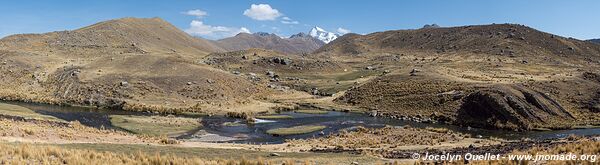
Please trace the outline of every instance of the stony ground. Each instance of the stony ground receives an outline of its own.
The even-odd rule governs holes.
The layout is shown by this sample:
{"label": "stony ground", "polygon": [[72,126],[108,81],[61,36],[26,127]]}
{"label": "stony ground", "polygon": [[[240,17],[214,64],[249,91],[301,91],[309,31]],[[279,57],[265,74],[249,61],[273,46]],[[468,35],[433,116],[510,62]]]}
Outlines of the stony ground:
{"label": "stony ground", "polygon": [[498,141],[472,138],[463,134],[453,132],[443,128],[429,128],[393,127],[390,126],[382,128],[366,128],[360,127],[353,131],[343,131],[339,133],[330,135],[324,137],[308,139],[288,140],[290,147],[302,147],[309,148],[313,152],[346,152],[358,154],[362,154],[375,155],[379,157],[390,158],[395,158],[392,153],[405,153],[402,151],[415,151],[433,149],[439,149],[458,148],[472,146],[479,146],[496,144],[500,142]]}

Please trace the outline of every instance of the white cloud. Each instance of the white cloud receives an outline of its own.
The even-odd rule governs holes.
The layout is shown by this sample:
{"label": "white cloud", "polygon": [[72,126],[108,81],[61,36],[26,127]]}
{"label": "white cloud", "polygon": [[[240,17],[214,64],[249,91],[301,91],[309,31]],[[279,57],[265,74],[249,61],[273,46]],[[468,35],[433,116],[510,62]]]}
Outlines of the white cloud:
{"label": "white cloud", "polygon": [[343,35],[344,34],[352,32],[350,30],[339,27],[337,30],[337,32]]}
{"label": "white cloud", "polygon": [[299,22],[297,21],[288,21],[282,20],[281,23],[286,24],[299,24]]}
{"label": "white cloud", "polygon": [[251,31],[245,27],[241,27],[239,33],[251,33]]}
{"label": "white cloud", "polygon": [[190,10],[182,13],[186,15],[194,16],[200,19],[200,18],[204,18],[203,17],[208,15],[208,13],[204,11],[197,9],[193,10]]}
{"label": "white cloud", "polygon": [[280,22],[284,24],[299,24],[299,21],[295,21],[292,19],[288,17],[282,17],[282,20]]}
{"label": "white cloud", "polygon": [[283,14],[278,11],[277,9],[273,9],[270,5],[266,4],[252,4],[250,8],[251,9],[246,9],[243,14],[253,19],[261,21],[270,20],[274,20],[283,15]]}
{"label": "white cloud", "polygon": [[219,26],[206,25],[204,22],[198,20],[194,20],[190,23],[190,27],[184,31],[188,33],[197,36],[201,36],[210,39],[219,39],[234,36],[240,33],[251,33],[250,30],[244,27],[238,28]]}

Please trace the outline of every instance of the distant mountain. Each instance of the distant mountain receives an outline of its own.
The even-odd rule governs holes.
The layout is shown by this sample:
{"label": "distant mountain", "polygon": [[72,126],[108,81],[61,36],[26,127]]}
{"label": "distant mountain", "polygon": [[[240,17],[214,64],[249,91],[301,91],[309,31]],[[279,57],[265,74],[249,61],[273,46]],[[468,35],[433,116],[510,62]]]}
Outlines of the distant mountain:
{"label": "distant mountain", "polygon": [[309,53],[319,48],[325,44],[324,42],[304,33],[299,33],[292,36],[288,38],[283,38],[274,34],[262,32],[258,32],[253,34],[241,33],[233,37],[223,39],[216,41],[216,44],[228,51],[233,51],[244,50],[252,48],[257,48],[274,50],[279,52],[297,54],[305,53]]}
{"label": "distant mountain", "polygon": [[328,43],[334,40],[339,37],[339,35],[331,32],[325,31],[324,29],[315,26],[310,30],[309,35],[318,39],[326,43]]}
{"label": "distant mountain", "polygon": [[427,24],[422,27],[423,29],[430,28],[439,28],[440,26],[436,24]]}
{"label": "distant mountain", "polygon": [[591,39],[589,40],[586,41],[597,43],[600,43],[600,39]]}

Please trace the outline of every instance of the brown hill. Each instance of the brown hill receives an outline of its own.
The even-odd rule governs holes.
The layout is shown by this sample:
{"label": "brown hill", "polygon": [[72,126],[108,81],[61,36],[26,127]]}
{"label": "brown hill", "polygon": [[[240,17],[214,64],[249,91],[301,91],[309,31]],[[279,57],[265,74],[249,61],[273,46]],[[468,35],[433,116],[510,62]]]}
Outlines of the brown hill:
{"label": "brown hill", "polygon": [[132,110],[155,110],[160,111],[189,110],[220,111],[243,104],[255,103],[252,98],[268,91],[264,87],[249,81],[243,77],[219,70],[198,61],[210,52],[222,50],[210,42],[192,37],[159,18],[144,19],[134,18],[125,18],[107,21],[72,31],[55,32],[42,34],[13,35],[0,40],[0,75],[4,75],[0,79],[0,98],[62,104],[70,104],[122,108]]}
{"label": "brown hill", "polygon": [[387,52],[417,52],[440,53],[450,53],[454,52],[484,54],[515,56],[538,56],[538,57],[550,55],[556,57],[563,57],[583,59],[593,58],[588,55],[595,55],[600,54],[600,46],[570,38],[566,38],[536,30],[527,26],[512,24],[494,24],[492,25],[483,25],[441,28],[425,28],[413,30],[397,30],[373,33],[366,35],[349,34],[339,38],[332,42],[315,51],[315,53],[341,55],[354,55],[370,53]]}
{"label": "brown hill", "polygon": [[[87,27],[71,31],[64,31],[41,34],[28,34],[14,35],[3,38],[0,46],[9,49],[24,49],[32,51],[56,51],[68,54],[79,53],[86,54],[88,53],[93,54],[99,51],[112,54],[135,53],[147,53],[151,52],[170,53],[180,51],[182,52],[207,54],[211,52],[223,50],[209,41],[192,37],[165,21],[159,18],[150,18],[146,19],[134,18],[125,18],[101,22]],[[84,51],[88,49],[95,51],[90,52]]]}
{"label": "brown hill", "polygon": [[325,44],[325,43],[317,39],[303,33],[298,34],[293,36],[289,38],[282,38],[274,34],[262,33],[247,34],[249,33],[241,33],[233,37],[223,39],[216,41],[218,45],[229,51],[233,51],[246,50],[252,48],[256,48],[273,50],[278,51],[284,53],[299,54],[308,53],[312,52]]}
{"label": "brown hill", "polygon": [[598,94],[600,91],[600,83],[589,77],[596,77],[600,66],[600,45],[546,33],[522,25],[506,24],[497,24],[443,28],[428,28],[413,30],[399,30],[373,33],[367,35],[347,34],[315,51],[314,57],[329,57],[340,60],[357,67],[383,71],[385,74],[348,90],[341,96],[335,99],[337,103],[359,107],[396,117],[427,121],[434,119],[462,125],[520,130],[526,130],[540,128],[567,128],[578,125],[600,125]]}

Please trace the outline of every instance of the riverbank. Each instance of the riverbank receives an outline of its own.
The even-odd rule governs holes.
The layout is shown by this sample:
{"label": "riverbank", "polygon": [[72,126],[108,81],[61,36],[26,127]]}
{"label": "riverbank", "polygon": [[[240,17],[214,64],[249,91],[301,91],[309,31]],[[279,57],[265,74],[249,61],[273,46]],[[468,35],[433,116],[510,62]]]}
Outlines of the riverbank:
{"label": "riverbank", "polygon": [[[574,142],[562,139],[542,140],[533,139],[511,140],[478,136],[460,132],[453,129],[424,123],[406,123],[387,118],[370,117],[360,113],[325,111],[318,113],[297,113],[293,111],[281,111],[278,115],[289,116],[285,118],[274,118],[269,122],[248,123],[243,119],[237,119],[220,116],[185,117],[177,116],[159,116],[151,114],[135,115],[137,114],[117,115],[100,111],[77,110],[73,112],[57,107],[49,111],[34,110],[12,104],[10,111],[0,116],[0,143],[18,146],[22,144],[58,147],[65,150],[75,149],[111,152],[118,155],[132,153],[139,151],[149,155],[159,155],[169,157],[168,153],[177,153],[184,161],[186,157],[193,157],[208,161],[229,160],[245,160],[242,158],[254,158],[263,157],[265,161],[273,161],[279,163],[292,160],[297,163],[312,161],[329,164],[342,162],[346,164],[357,162],[364,164],[379,162],[415,162],[409,158],[412,153],[482,153],[486,152],[503,154],[518,150],[528,150],[534,147],[544,147],[548,148]],[[271,136],[267,130],[275,128],[293,128],[300,125],[309,125],[315,123],[324,124],[324,130],[298,135]],[[168,138],[168,132],[193,129],[199,129],[188,137]],[[102,121],[108,121],[112,129],[81,124],[79,120],[90,120],[99,120],[94,123],[106,124]],[[111,117],[118,117],[120,125],[112,123]],[[211,136],[215,137],[202,140],[198,136]],[[85,116],[97,118],[72,118]],[[472,129],[476,132],[481,130]]]}

